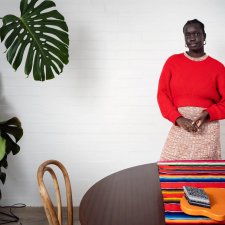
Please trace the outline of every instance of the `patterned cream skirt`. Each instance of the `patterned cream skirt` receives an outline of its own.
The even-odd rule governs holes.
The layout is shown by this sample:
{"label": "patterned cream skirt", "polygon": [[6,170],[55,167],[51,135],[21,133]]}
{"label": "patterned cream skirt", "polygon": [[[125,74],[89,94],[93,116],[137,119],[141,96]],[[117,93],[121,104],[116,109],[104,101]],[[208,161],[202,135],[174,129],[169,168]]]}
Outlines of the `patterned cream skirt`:
{"label": "patterned cream skirt", "polygon": [[[220,126],[219,121],[214,121],[210,122],[203,124],[198,132],[188,132],[182,128],[178,126],[173,125],[169,133],[161,154],[160,160],[216,160],[221,159],[220,131]],[[202,112],[203,108],[197,107],[181,107],[177,110],[185,117],[193,120],[197,118],[200,113]]]}

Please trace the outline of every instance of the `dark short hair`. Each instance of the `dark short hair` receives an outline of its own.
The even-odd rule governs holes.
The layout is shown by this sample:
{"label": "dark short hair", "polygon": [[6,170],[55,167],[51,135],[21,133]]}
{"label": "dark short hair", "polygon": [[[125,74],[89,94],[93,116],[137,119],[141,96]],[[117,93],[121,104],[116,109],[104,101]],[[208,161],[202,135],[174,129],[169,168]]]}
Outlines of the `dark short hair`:
{"label": "dark short hair", "polygon": [[183,27],[183,33],[185,28],[187,25],[195,24],[198,24],[201,28],[203,32],[204,35],[206,35],[205,31],[205,27],[203,23],[196,19],[192,19],[194,20],[188,20],[184,26]]}

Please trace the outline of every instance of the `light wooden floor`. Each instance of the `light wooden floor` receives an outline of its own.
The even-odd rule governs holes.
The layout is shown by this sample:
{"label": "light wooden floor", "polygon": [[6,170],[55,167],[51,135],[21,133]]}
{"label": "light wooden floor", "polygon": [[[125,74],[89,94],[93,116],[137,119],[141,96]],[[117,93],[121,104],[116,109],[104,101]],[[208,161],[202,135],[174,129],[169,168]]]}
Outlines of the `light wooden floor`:
{"label": "light wooden floor", "polygon": [[[41,207],[23,207],[25,208],[21,208],[13,209],[12,211],[16,216],[20,218],[20,220],[17,224],[17,222],[9,223],[11,225],[16,225],[20,224],[21,221],[22,225],[48,225],[48,222],[43,208]],[[76,206],[74,209],[74,225],[80,225],[79,221],[78,220],[78,209]],[[7,219],[9,218],[1,214],[0,215],[0,221],[3,219]],[[9,213],[9,209],[0,209],[0,212],[4,212]],[[64,213],[63,215],[63,219],[65,217],[66,219],[66,213]],[[66,224],[65,222],[64,224]]]}

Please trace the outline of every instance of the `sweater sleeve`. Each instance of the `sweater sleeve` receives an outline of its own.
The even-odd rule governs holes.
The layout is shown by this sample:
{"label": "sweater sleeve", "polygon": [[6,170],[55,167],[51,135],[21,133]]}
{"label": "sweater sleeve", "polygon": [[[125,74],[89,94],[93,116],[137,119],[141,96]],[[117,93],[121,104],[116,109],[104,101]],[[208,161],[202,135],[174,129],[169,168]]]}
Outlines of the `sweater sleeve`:
{"label": "sweater sleeve", "polygon": [[157,98],[159,107],[161,112],[163,116],[164,117],[170,121],[175,124],[178,117],[182,116],[181,115],[178,111],[176,107],[174,106],[173,101],[171,94],[170,87],[170,82],[172,74],[172,72],[170,68],[170,58],[169,58],[164,65],[164,66],[161,73],[159,81],[158,88]]}
{"label": "sweater sleeve", "polygon": [[225,119],[225,68],[223,65],[222,67],[218,73],[217,80],[217,87],[216,87],[220,97],[220,100],[216,103],[212,105],[208,108],[206,109],[208,112],[210,117],[209,120],[211,121]]}

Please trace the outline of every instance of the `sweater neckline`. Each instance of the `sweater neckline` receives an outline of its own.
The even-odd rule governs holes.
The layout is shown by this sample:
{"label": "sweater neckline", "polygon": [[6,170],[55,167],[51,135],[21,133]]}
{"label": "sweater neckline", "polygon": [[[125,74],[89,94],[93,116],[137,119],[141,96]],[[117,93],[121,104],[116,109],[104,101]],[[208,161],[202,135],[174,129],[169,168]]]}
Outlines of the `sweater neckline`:
{"label": "sweater neckline", "polygon": [[185,52],[184,51],[184,56],[189,59],[193,61],[198,61],[196,62],[201,61],[202,61],[206,59],[207,59],[208,55],[206,54],[200,57],[194,58],[196,57],[192,57]]}

